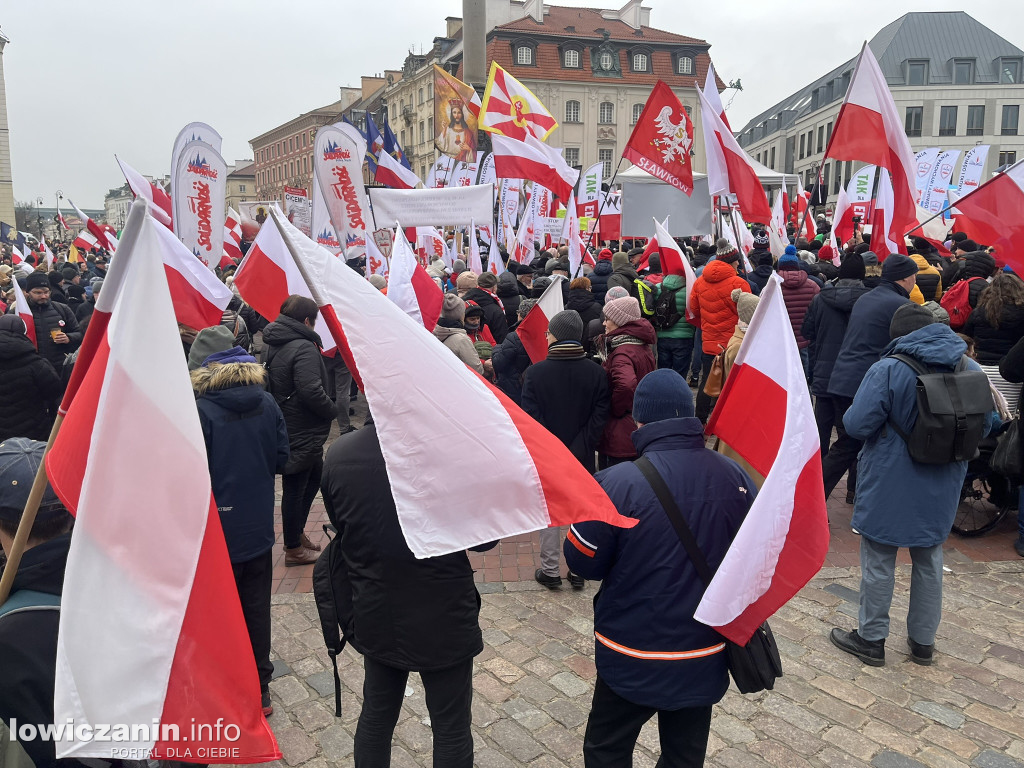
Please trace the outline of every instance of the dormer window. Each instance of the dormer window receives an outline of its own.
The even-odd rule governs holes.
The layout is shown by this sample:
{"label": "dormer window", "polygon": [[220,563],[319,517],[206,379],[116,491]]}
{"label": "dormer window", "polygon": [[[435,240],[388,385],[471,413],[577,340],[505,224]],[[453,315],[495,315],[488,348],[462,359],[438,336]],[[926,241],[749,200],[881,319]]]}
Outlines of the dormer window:
{"label": "dormer window", "polygon": [[909,61],[907,64],[906,84],[912,86],[922,86],[927,85],[928,77],[928,63],[925,59],[916,61]]}
{"label": "dormer window", "polygon": [[1020,83],[1021,69],[1021,59],[1008,59],[1004,58],[999,60],[999,82],[1005,84],[1016,84]]}
{"label": "dormer window", "polygon": [[521,65],[528,66],[533,65],[533,49],[526,45],[519,45],[516,49],[516,61],[517,65]]}
{"label": "dormer window", "polygon": [[955,60],[953,64],[953,84],[964,85],[973,83],[974,68],[974,64],[973,60]]}
{"label": "dormer window", "polygon": [[692,75],[694,70],[694,65],[693,58],[689,56],[678,56],[676,71],[680,75]]}
{"label": "dormer window", "polygon": [[645,73],[649,71],[649,56],[645,53],[639,52],[632,55],[632,72]]}
{"label": "dormer window", "polygon": [[564,68],[576,69],[580,68],[580,51],[577,49],[566,49],[563,53],[563,64]]}

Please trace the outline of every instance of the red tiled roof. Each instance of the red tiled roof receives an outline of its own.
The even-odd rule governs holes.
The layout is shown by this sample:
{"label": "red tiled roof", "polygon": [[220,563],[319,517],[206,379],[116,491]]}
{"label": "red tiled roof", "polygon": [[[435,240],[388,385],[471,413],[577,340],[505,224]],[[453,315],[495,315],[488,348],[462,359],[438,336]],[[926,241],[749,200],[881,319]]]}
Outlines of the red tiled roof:
{"label": "red tiled roof", "polygon": [[[637,30],[622,21],[603,18],[599,9],[558,6],[549,6],[545,4],[546,11],[543,24],[537,22],[530,16],[496,27],[495,31],[539,32],[567,37],[601,38],[603,33],[597,30],[606,30],[610,35],[610,39],[616,41],[687,44],[696,45],[707,45],[706,41],[649,27],[641,27],[642,36],[636,34]],[[575,31],[568,31],[566,27],[573,27]]]}

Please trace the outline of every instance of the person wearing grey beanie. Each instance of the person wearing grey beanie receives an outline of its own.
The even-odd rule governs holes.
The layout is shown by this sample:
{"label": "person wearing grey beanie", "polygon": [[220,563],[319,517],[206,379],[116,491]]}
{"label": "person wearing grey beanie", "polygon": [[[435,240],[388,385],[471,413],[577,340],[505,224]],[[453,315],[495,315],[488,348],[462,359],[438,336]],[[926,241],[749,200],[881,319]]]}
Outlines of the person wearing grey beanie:
{"label": "person wearing grey beanie", "polygon": [[464,326],[466,310],[466,303],[454,293],[447,293],[444,297],[440,316],[432,334],[458,357],[461,361],[483,376],[484,370],[483,365],[469,336]]}
{"label": "person wearing grey beanie", "polygon": [[934,313],[927,307],[911,302],[900,307],[894,314],[890,323],[889,330],[890,338],[894,340],[926,326],[938,322]]}
{"label": "person wearing grey beanie", "polygon": [[571,342],[578,343],[582,340],[583,328],[583,322],[579,313],[574,310],[564,310],[555,315],[549,322],[548,332],[549,340],[549,346],[557,342]]}

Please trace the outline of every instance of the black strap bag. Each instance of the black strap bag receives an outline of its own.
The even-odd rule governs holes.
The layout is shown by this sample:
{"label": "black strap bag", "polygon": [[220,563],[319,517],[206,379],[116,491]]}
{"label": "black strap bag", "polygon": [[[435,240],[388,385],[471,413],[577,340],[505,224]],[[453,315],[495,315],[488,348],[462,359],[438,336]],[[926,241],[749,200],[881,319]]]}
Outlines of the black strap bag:
{"label": "black strap bag", "polygon": [[[773,689],[775,680],[784,674],[779,650],[769,625],[766,621],[754,633],[747,645],[741,646],[725,638],[728,669],[740,693],[753,693]],[[713,574],[692,533],[661,475],[647,457],[642,456],[634,462],[651,486],[674,528],[683,546],[706,588],[711,582]]]}
{"label": "black strap bag", "polygon": [[[341,536],[334,536],[317,559],[313,571],[313,590],[324,639],[333,668],[336,707],[335,716],[342,717],[341,680],[338,672],[337,659],[354,633],[354,616],[351,585],[341,551]],[[330,528],[325,525],[324,530],[330,538]]]}

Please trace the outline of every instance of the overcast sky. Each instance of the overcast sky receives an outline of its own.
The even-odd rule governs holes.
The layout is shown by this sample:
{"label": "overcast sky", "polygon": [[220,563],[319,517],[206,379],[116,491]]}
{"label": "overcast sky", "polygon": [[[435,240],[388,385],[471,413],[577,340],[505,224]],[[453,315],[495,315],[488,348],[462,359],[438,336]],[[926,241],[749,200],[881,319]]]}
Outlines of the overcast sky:
{"label": "overcast sky", "polygon": [[[379,0],[373,3],[331,0],[307,0],[297,3],[262,0],[119,0],[19,2],[4,3],[0,28],[11,41],[4,55],[15,198],[53,205],[58,188],[81,207],[101,208],[105,192],[124,183],[113,156],[116,152],[145,175],[167,174],[174,135],[189,121],[206,121],[223,135],[226,161],[252,157],[247,140],[308,110],[337,100],[339,86],[359,86],[360,76],[400,68],[408,50],[429,47],[434,36],[444,35],[444,16],[462,16],[462,0]],[[725,81],[740,79],[744,90],[733,98],[728,114],[735,127],[856,54],[862,42],[903,13],[916,10],[959,10],[957,6],[918,0],[807,4],[772,0],[736,0],[714,3],[674,0],[649,0],[652,27],[708,40],[714,64]],[[1024,3],[1002,0],[972,0],[970,14],[1024,48]],[[561,5],[618,7],[620,0],[559,0]],[[734,92],[723,94],[727,105]]]}

